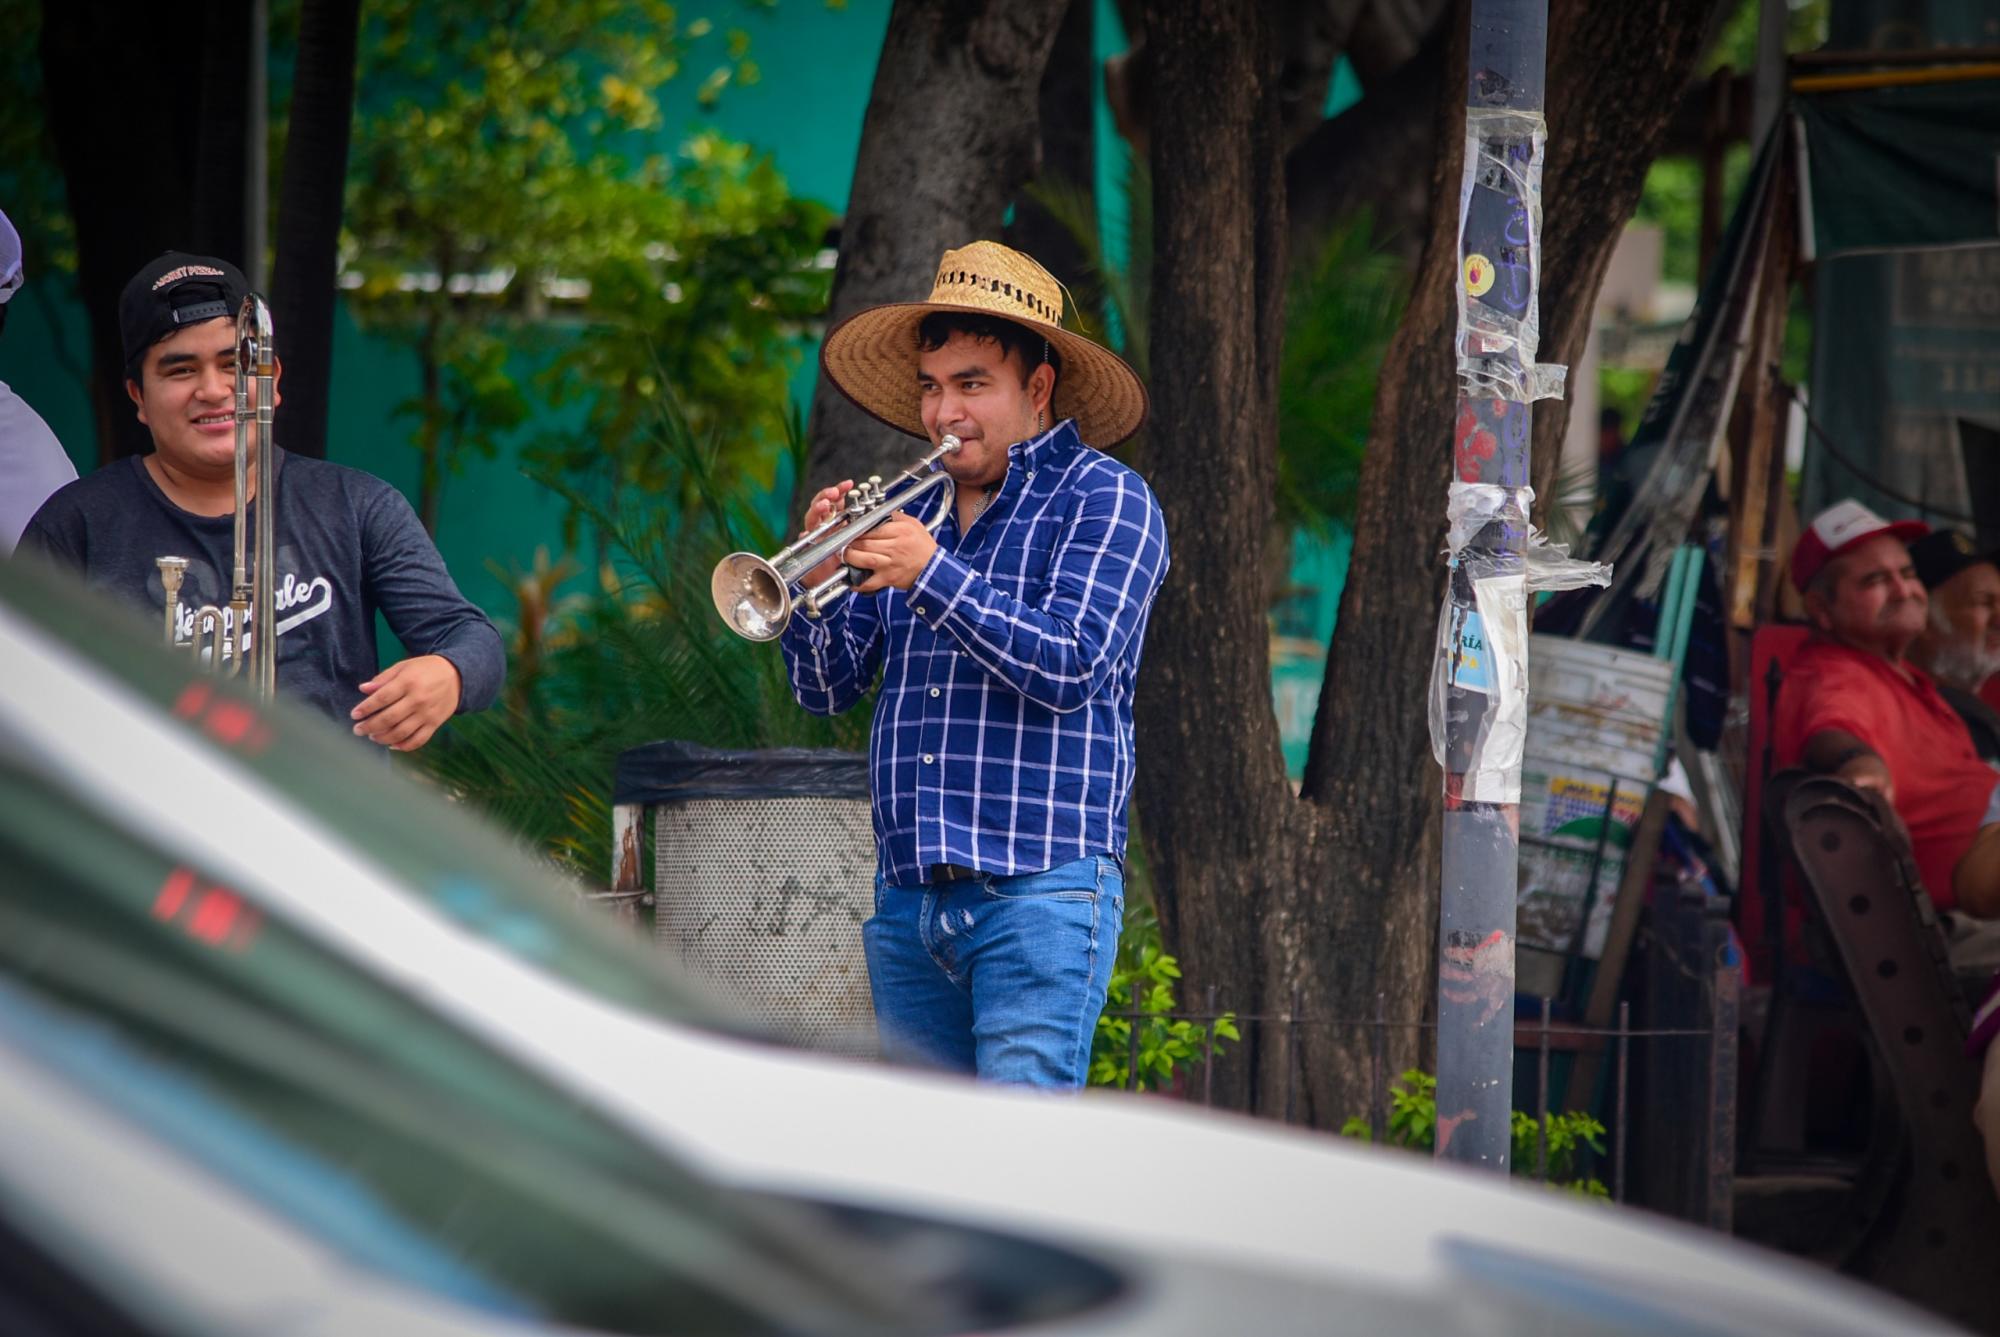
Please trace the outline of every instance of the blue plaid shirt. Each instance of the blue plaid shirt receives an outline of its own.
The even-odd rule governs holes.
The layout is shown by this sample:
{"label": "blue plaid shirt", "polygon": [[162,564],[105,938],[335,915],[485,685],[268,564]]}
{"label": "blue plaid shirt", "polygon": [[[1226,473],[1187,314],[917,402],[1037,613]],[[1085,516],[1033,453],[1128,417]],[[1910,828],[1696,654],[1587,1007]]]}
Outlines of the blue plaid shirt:
{"label": "blue plaid shirt", "polygon": [[1007,478],[990,504],[961,537],[954,515],[938,529],[939,548],[908,593],[893,589],[841,599],[820,622],[795,615],[780,638],[795,696],[810,713],[831,714],[849,709],[882,677],[870,740],[871,789],[880,870],[892,885],[921,885],[934,864],[952,863],[1002,875],[1035,872],[1098,853],[1124,855],[1134,758],[1132,700],[1148,615],[1169,561],[1163,516],[1147,485],[1132,470],[1081,442],[1072,419],[1010,448]]}

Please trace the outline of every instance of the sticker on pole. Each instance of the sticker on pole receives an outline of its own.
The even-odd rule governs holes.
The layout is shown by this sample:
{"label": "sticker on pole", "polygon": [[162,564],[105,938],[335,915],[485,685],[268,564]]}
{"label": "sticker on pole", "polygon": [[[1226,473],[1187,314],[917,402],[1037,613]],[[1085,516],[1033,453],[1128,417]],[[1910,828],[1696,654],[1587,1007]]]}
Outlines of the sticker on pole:
{"label": "sticker on pole", "polygon": [[1495,281],[1495,270],[1491,261],[1480,253],[1466,256],[1464,263],[1464,286],[1468,295],[1477,299],[1491,290]]}
{"label": "sticker on pole", "polygon": [[1491,657],[1482,620],[1478,612],[1470,608],[1453,605],[1450,610],[1449,638],[1447,645],[1447,682],[1449,686],[1490,695],[1495,691]]}

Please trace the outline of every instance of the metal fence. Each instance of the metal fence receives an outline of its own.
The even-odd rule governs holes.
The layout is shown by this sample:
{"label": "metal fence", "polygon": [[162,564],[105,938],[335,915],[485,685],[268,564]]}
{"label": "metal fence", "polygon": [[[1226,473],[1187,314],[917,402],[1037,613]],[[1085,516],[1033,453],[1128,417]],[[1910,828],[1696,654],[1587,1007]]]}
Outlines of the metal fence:
{"label": "metal fence", "polygon": [[[1601,1061],[1608,1051],[1613,1065],[1607,1129],[1611,1197],[1620,1203],[1626,1201],[1631,1068],[1634,1042],[1671,1042],[1700,1047],[1708,1070],[1733,1069],[1735,1061],[1735,1015],[1729,1007],[1710,1008],[1711,1025],[1694,1027],[1633,1027],[1629,1001],[1620,1001],[1616,1025],[1597,1027],[1554,1021],[1545,1002],[1538,1017],[1516,1025],[1517,1054],[1532,1048],[1535,1059],[1535,1115],[1538,1132],[1533,1179],[1547,1182],[1551,1056],[1562,1051]],[[1215,1022],[1228,1017],[1240,1028],[1274,1027],[1282,1029],[1281,1061],[1286,1075],[1282,1121],[1296,1122],[1301,1037],[1310,1029],[1366,1030],[1369,1037],[1369,1095],[1366,1116],[1374,1143],[1386,1143],[1389,1128],[1392,1077],[1385,1058],[1390,1032],[1434,1033],[1437,1023],[1388,1018],[1385,995],[1378,993],[1374,1018],[1309,1016],[1298,1006],[1279,1014],[1238,1013],[1220,1005],[1215,987],[1210,985],[1201,1011],[1150,1012],[1133,1009],[1104,1014],[1130,1022],[1125,1089],[1141,1088],[1141,1030],[1147,1023],[1185,1021],[1212,1028]],[[1206,1106],[1213,1105],[1215,1068],[1230,1058],[1228,1046],[1215,1044],[1211,1035],[1208,1050],[1177,1094]],[[1596,1154],[1585,1147],[1578,1166],[1579,1176],[1594,1177]],[[1594,1091],[1584,1091],[1584,1106],[1594,1104]],[[1733,1102],[1733,1081],[1726,1088]]]}

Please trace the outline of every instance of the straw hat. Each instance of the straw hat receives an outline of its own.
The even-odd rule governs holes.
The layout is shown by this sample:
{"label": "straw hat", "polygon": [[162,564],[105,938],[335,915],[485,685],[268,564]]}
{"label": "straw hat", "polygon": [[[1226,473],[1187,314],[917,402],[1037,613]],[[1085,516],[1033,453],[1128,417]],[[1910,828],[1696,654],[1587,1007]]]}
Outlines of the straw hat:
{"label": "straw hat", "polygon": [[1051,275],[1027,255],[990,241],[977,241],[943,255],[928,302],[882,304],[854,314],[829,332],[822,347],[821,366],[835,385],[863,410],[900,431],[925,439],[916,374],[919,322],[931,312],[948,311],[1003,317],[1044,338],[1061,354],[1061,368],[1052,404],[1053,418],[1075,417],[1082,440],[1103,449],[1117,445],[1137,431],[1147,414],[1147,395],[1136,373],[1121,358],[1082,335],[1061,328],[1063,289]]}

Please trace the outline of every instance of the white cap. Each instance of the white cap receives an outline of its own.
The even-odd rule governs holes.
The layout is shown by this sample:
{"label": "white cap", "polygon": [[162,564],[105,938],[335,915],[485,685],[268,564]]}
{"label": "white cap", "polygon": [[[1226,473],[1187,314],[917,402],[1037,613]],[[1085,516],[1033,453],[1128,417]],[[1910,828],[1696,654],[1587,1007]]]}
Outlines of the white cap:
{"label": "white cap", "polygon": [[3,211],[0,211],[0,305],[4,305],[21,287],[25,278],[23,266],[22,242],[18,233]]}
{"label": "white cap", "polygon": [[1833,503],[1818,514],[1799,537],[1790,560],[1790,573],[1795,586],[1804,592],[1828,562],[1879,535],[1892,535],[1907,544],[1930,533],[1928,525],[1917,521],[1887,521],[1858,501],[1849,499]]}

